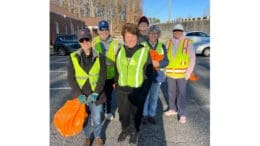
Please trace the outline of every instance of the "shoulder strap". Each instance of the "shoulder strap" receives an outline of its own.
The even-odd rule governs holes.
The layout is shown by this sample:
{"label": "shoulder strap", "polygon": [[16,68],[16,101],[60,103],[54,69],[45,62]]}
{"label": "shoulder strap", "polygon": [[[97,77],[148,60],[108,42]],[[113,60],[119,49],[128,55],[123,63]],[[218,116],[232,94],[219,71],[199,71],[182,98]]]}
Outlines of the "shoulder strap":
{"label": "shoulder strap", "polygon": [[182,46],[183,50],[182,48],[182,53],[188,53],[188,49],[190,45],[191,42],[190,39],[185,38],[183,42],[183,48]]}

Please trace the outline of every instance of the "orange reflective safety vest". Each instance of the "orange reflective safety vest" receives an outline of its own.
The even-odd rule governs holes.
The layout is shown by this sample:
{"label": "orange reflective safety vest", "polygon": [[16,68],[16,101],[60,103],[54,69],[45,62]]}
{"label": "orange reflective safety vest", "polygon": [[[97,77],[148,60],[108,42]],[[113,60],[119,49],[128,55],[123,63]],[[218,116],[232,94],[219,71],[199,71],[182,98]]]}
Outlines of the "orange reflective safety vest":
{"label": "orange reflective safety vest", "polygon": [[177,50],[175,55],[174,57],[172,53],[173,49],[173,43],[171,39],[170,41],[167,50],[167,54],[169,61],[169,63],[167,67],[166,68],[166,76],[169,77],[177,79],[180,78],[185,78],[186,74],[186,72],[188,68],[190,62],[188,54],[188,49],[191,43],[191,41],[192,40],[184,38],[186,39],[182,39],[180,42]]}

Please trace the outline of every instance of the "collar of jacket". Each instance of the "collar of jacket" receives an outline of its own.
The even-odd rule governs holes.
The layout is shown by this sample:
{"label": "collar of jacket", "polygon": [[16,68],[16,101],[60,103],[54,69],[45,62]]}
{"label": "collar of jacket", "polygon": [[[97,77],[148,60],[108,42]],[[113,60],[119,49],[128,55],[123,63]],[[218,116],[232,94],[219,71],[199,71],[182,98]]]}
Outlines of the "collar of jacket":
{"label": "collar of jacket", "polygon": [[104,41],[100,39],[102,43],[109,44],[111,43],[113,39],[111,39],[113,38],[109,35],[107,40]]}
{"label": "collar of jacket", "polygon": [[[92,58],[91,60],[94,61],[95,58],[100,56],[99,55],[97,52],[95,52],[97,51],[91,48]],[[82,48],[80,48],[80,49],[76,51],[77,56],[80,58],[82,57],[82,53],[84,53]]]}

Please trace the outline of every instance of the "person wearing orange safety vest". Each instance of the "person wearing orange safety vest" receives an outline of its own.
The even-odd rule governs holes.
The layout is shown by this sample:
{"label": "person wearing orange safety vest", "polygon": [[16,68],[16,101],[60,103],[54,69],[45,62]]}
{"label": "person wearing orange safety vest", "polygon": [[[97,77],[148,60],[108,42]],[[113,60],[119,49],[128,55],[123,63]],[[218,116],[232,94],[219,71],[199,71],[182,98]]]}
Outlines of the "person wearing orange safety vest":
{"label": "person wearing orange safety vest", "polygon": [[115,77],[116,96],[118,107],[119,118],[121,125],[122,130],[118,137],[118,141],[124,141],[129,134],[130,136],[129,143],[135,143],[137,142],[139,127],[140,127],[145,100],[151,85],[152,80],[153,66],[151,58],[149,54],[149,48],[142,45],[138,43],[138,29],[137,25],[130,23],[126,23],[122,28],[122,33],[124,44],[119,50],[116,56]]}
{"label": "person wearing orange safety vest", "polygon": [[166,68],[166,73],[168,86],[169,106],[169,110],[165,112],[165,115],[168,116],[172,115],[179,114],[180,119],[179,120],[180,123],[186,123],[187,117],[186,119],[187,114],[186,109],[186,87],[187,81],[189,78],[191,74],[194,69],[196,57],[194,47],[190,39],[185,38],[183,34],[184,29],[182,25],[180,24],[176,24],[173,28],[173,38],[168,42],[167,55],[169,60],[169,64]]}
{"label": "person wearing orange safety vest", "polygon": [[105,55],[106,57],[106,66],[107,70],[105,86],[105,92],[107,96],[107,100],[105,106],[105,118],[109,120],[111,120],[114,118],[112,113],[111,110],[111,105],[113,89],[114,79],[114,69],[115,59],[115,55],[120,46],[120,45],[117,40],[113,40],[113,39],[110,35],[109,28],[109,24],[107,21],[103,20],[98,23],[98,33],[99,35],[93,39],[92,44],[92,45],[96,50],[98,52]]}
{"label": "person wearing orange safety vest", "polygon": [[80,29],[77,36],[81,48],[74,52],[70,54],[70,58],[68,64],[68,81],[71,88],[71,92],[73,97],[77,97],[81,103],[85,103],[87,105],[86,109],[88,114],[88,116],[85,122],[86,123],[83,130],[86,137],[85,145],[90,146],[91,142],[90,138],[93,132],[94,134],[94,141],[95,145],[103,146],[103,141],[101,138],[101,132],[102,128],[101,121],[101,117],[103,110],[103,104],[106,100],[106,96],[104,90],[105,81],[106,77],[106,71],[105,56],[95,51],[91,46],[92,37],[89,29]]}

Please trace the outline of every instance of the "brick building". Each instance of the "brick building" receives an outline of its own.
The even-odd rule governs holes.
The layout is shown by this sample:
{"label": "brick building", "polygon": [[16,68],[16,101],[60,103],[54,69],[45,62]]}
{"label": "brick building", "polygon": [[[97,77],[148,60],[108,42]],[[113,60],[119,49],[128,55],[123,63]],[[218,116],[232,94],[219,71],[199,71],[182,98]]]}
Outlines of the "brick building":
{"label": "brick building", "polygon": [[53,4],[50,4],[50,44],[52,45],[54,42],[57,35],[62,34],[75,34],[79,31],[78,30],[85,27],[85,22],[80,18],[60,7]]}

